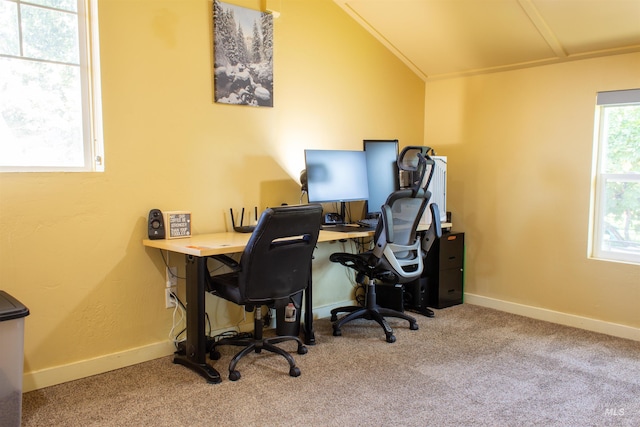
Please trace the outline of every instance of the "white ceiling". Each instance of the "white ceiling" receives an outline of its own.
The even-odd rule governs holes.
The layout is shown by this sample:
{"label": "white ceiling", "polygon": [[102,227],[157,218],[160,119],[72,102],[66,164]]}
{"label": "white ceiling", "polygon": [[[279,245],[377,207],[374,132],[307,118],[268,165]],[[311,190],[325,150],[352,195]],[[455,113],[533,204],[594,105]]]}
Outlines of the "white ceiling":
{"label": "white ceiling", "polygon": [[476,74],[614,54],[640,51],[640,0],[333,0],[393,52],[424,80]]}

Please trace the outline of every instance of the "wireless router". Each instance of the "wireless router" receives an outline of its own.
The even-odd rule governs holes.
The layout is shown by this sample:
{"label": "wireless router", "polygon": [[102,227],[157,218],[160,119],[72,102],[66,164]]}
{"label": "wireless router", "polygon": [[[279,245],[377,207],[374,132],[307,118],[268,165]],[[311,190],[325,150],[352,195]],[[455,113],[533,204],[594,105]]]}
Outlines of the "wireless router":
{"label": "wireless router", "polygon": [[[236,226],[232,207],[230,211],[232,226],[234,231],[242,233],[250,233],[254,231],[255,227],[254,225],[250,225],[246,226],[243,225],[244,215],[245,210],[246,209],[242,208],[240,221],[240,225]],[[257,207],[254,207],[254,214],[257,223]]]}

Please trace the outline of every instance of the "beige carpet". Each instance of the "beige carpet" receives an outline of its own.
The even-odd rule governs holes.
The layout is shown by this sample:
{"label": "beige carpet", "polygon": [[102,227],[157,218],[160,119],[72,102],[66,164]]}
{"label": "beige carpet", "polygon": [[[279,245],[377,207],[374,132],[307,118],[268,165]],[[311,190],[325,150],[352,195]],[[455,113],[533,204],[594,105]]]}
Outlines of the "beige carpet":
{"label": "beige carpet", "polygon": [[212,385],[180,365],[174,365],[168,357],[84,379],[27,393],[23,397],[23,426],[397,426],[640,426],[640,343],[529,319],[476,306],[466,304],[438,311],[432,320],[417,314],[420,330],[410,332],[406,322],[392,321],[397,337],[397,343],[386,343],[381,329],[374,322],[360,321],[344,326],[342,337],[332,337],[329,320],[316,321],[317,346],[309,346],[309,354],[294,355],[303,374],[297,378],[288,377],[288,363],[278,356],[253,353],[237,365],[243,377],[237,382],[228,381],[226,366],[236,348],[222,347],[222,359],[212,364],[224,375],[222,384]]}

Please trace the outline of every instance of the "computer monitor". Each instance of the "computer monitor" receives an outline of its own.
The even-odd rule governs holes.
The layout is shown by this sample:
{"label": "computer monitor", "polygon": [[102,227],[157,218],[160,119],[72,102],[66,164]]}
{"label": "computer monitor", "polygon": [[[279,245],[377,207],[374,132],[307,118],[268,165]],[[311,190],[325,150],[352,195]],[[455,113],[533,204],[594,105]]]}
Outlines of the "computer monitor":
{"label": "computer monitor", "polygon": [[361,201],[369,198],[367,179],[367,173],[365,153],[361,151],[337,150],[307,150],[305,152],[305,163],[307,179],[307,186],[308,202],[313,203]]}
{"label": "computer monitor", "polygon": [[367,202],[366,212],[368,217],[374,217],[380,214],[382,207],[391,193],[399,189],[399,176],[397,163],[398,151],[398,140],[363,140],[363,147],[365,152],[368,182],[368,186],[369,196]]}

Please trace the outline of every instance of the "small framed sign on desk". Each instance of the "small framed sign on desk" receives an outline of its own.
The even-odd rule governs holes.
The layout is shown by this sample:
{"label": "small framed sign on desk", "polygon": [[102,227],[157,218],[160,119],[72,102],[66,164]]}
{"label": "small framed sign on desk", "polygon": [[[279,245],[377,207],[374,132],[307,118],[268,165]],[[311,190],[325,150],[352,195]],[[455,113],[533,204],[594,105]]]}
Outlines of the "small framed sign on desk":
{"label": "small framed sign on desk", "polygon": [[185,211],[168,211],[164,213],[164,221],[166,229],[166,239],[186,238],[191,237],[191,212]]}

